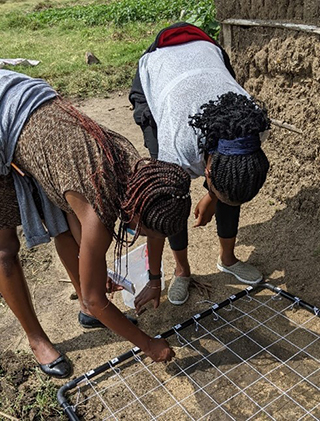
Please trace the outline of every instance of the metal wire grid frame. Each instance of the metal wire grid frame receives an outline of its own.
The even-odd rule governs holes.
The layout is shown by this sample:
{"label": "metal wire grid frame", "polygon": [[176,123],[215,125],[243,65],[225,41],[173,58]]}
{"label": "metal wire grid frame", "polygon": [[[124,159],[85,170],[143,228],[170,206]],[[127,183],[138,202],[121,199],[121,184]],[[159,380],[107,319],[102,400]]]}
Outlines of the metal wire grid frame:
{"label": "metal wire grid frame", "polygon": [[176,356],[172,362],[166,365],[153,363],[136,347],[121,355],[69,382],[58,390],[58,400],[69,420],[130,420],[134,419],[167,421],[172,420],[320,420],[320,309],[283,290],[268,283],[255,287],[248,287],[218,304],[212,302],[210,308],[173,327],[157,337],[167,338],[175,350]]}

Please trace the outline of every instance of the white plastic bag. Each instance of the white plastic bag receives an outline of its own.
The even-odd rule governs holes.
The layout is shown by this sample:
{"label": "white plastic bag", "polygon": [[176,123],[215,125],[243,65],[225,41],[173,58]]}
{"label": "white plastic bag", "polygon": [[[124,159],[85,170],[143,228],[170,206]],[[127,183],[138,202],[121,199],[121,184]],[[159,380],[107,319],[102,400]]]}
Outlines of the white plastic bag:
{"label": "white plastic bag", "polygon": [[[128,253],[128,273],[126,277],[127,280],[133,283],[135,291],[135,295],[125,290],[121,290],[123,299],[125,305],[131,308],[135,308],[134,303],[135,298],[145,286],[149,280],[148,273],[149,265],[147,249],[147,244],[145,243]],[[124,276],[126,272],[126,256],[122,256],[121,261],[121,275]],[[161,289],[163,290],[165,287],[163,271],[162,264],[161,266],[162,275],[161,282]]]}

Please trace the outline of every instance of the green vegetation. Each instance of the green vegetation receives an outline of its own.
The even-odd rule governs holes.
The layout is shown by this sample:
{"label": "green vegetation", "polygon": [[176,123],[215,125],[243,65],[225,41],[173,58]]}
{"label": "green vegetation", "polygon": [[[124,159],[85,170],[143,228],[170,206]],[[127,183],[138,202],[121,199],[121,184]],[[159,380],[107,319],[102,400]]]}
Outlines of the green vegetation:
{"label": "green vegetation", "polygon": [[[60,420],[65,420],[66,418],[63,414],[62,408],[60,408],[56,398],[58,387],[52,380],[44,376],[38,368],[34,368],[34,362],[32,357],[24,352],[5,351],[1,356],[0,369],[0,419],[11,419],[45,421],[49,419]],[[6,413],[7,417],[3,417]]]}
{"label": "green vegetation", "polygon": [[[40,2],[10,1],[0,0],[0,18],[1,54],[2,58],[14,58],[19,57],[40,60],[41,64],[34,68],[16,67],[14,69],[36,77],[44,78],[63,94],[69,96],[106,96],[108,91],[129,87],[135,72],[138,60],[143,51],[153,40],[158,31],[169,24],[182,20],[187,21],[201,27],[213,36],[217,35],[219,28],[214,19],[215,10],[212,0],[162,0],[140,0],[98,1],[87,3],[80,1],[73,3],[65,0]],[[88,50],[100,59],[100,64],[87,66],[84,57]]]}

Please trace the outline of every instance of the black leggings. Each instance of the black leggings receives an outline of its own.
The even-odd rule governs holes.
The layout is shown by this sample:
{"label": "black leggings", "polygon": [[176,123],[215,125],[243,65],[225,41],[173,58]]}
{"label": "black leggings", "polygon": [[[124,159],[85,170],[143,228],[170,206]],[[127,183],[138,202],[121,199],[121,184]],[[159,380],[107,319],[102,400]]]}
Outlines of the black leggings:
{"label": "black leggings", "polygon": [[[238,230],[238,226],[240,214],[240,206],[230,206],[218,200],[215,214],[218,237],[227,239],[236,237]],[[157,129],[150,126],[147,126],[142,129],[144,137],[144,145],[149,151],[151,157],[156,159],[158,154]],[[188,237],[187,222],[185,228],[179,233],[173,236],[169,237],[170,248],[174,251],[181,251],[188,247]]]}
{"label": "black leggings", "polygon": [[[228,239],[236,237],[238,229],[238,225],[240,213],[240,206],[231,206],[224,203],[219,200],[217,203],[215,215],[217,227],[217,232],[219,237]],[[172,250],[177,251],[184,250],[188,245],[188,236],[187,223],[183,231],[173,236],[169,237],[170,246]]]}

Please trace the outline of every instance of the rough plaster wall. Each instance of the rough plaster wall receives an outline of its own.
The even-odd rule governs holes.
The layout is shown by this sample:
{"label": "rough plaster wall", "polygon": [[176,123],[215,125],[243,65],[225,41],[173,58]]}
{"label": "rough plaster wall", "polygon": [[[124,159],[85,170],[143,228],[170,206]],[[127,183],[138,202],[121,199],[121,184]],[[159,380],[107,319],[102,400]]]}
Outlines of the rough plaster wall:
{"label": "rough plaster wall", "polygon": [[306,24],[315,24],[319,23],[320,15],[320,4],[319,0],[252,0],[216,0],[215,2],[217,9],[217,17],[220,22],[228,18],[247,19],[280,20],[294,22],[302,22]]}
{"label": "rough plaster wall", "polygon": [[[309,190],[316,185],[320,186],[320,119],[318,111],[320,107],[320,46],[319,37],[297,32],[270,29],[260,30],[256,28],[234,28],[233,40],[232,61],[239,81],[249,93],[265,102],[272,118],[285,121],[303,130],[303,135],[296,134],[282,129],[274,129],[273,135],[266,145],[265,148],[271,163],[271,170],[266,186],[267,191],[276,198],[282,200],[292,197],[305,188]],[[309,212],[320,217],[319,205],[320,201],[319,192],[311,191],[310,196],[316,195],[318,199],[311,199]]]}

